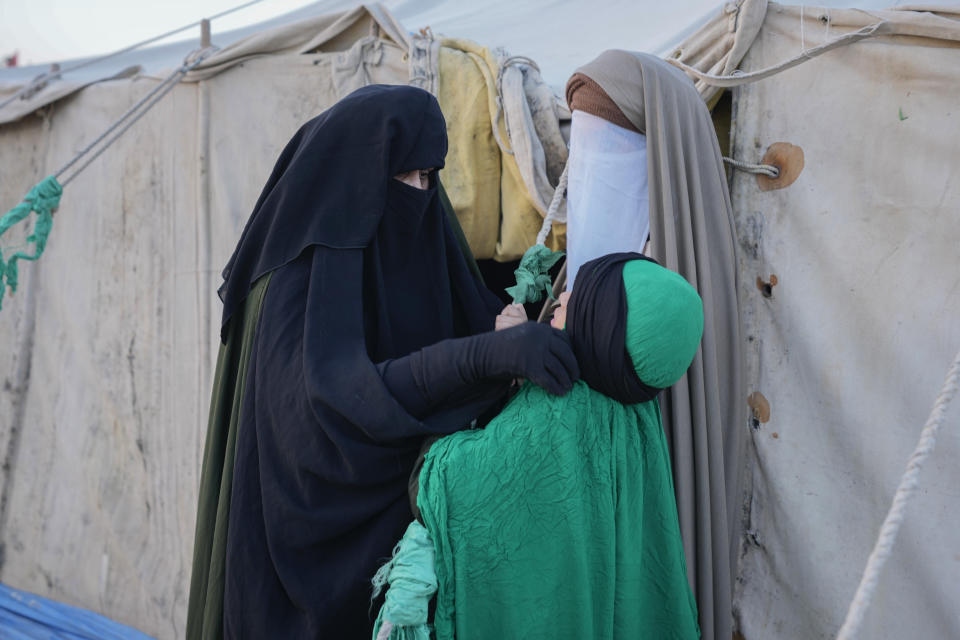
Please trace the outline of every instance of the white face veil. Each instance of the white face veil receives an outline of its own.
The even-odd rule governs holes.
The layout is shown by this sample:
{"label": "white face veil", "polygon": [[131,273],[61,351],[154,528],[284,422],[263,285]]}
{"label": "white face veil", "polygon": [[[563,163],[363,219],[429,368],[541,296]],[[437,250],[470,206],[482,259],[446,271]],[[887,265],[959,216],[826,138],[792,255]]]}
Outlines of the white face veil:
{"label": "white face veil", "polygon": [[607,254],[621,252],[642,252],[649,233],[649,208],[646,136],[613,124],[604,119],[576,109],[572,115],[569,161],[567,216],[567,291],[572,290],[577,272],[584,263]]}

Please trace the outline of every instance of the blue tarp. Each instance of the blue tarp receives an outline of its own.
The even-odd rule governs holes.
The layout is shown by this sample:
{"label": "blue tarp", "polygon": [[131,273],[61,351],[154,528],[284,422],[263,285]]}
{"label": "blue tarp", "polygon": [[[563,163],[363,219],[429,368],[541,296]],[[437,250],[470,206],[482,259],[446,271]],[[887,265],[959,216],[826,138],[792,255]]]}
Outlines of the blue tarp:
{"label": "blue tarp", "polygon": [[9,640],[150,640],[150,637],[130,627],[120,624],[93,612],[54,601],[0,584],[0,639]]}

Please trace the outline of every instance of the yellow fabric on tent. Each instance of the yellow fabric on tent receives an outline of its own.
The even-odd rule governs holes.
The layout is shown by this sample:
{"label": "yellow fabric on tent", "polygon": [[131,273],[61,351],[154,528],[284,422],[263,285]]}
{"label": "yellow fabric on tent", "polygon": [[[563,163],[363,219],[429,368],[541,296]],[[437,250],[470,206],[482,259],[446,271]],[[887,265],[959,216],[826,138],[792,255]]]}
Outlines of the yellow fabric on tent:
{"label": "yellow fabric on tent", "polygon": [[[496,109],[498,61],[489,49],[463,39],[443,38],[439,53],[439,82],[437,96],[446,118],[450,149],[440,176],[476,259],[517,260],[536,240],[543,218],[532,202],[513,156],[501,152],[492,130]],[[565,247],[565,225],[555,223],[546,243],[551,249],[560,250]],[[509,146],[504,117],[499,122],[501,140]]]}

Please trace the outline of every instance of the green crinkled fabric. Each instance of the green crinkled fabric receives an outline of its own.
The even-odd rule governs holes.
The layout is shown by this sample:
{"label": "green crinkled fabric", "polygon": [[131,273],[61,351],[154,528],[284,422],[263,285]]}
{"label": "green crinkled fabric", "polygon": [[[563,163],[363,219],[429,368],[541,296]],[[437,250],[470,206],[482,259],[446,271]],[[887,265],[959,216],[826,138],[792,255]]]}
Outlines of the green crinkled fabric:
{"label": "green crinkled fabric", "polygon": [[667,448],[656,401],[633,405],[622,405],[578,382],[567,395],[558,398],[528,383],[484,430],[460,432],[437,441],[429,450],[421,473],[418,506],[435,545],[438,585],[435,630],[437,639],[547,638],[688,639],[699,637],[696,606],[687,581]]}

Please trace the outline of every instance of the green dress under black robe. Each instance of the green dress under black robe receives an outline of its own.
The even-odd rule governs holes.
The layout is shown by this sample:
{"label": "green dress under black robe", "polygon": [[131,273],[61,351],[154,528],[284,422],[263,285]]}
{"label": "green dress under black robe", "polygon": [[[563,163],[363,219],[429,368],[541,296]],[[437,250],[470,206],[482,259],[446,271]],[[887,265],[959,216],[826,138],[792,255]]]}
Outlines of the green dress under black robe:
{"label": "green dress under black robe", "polygon": [[235,314],[228,327],[226,342],[221,344],[216,368],[202,468],[189,599],[186,637],[191,640],[202,638],[219,638],[223,636],[223,602],[226,546],[237,432],[245,388],[247,369],[263,302],[272,274],[268,273],[255,283],[240,313]]}

